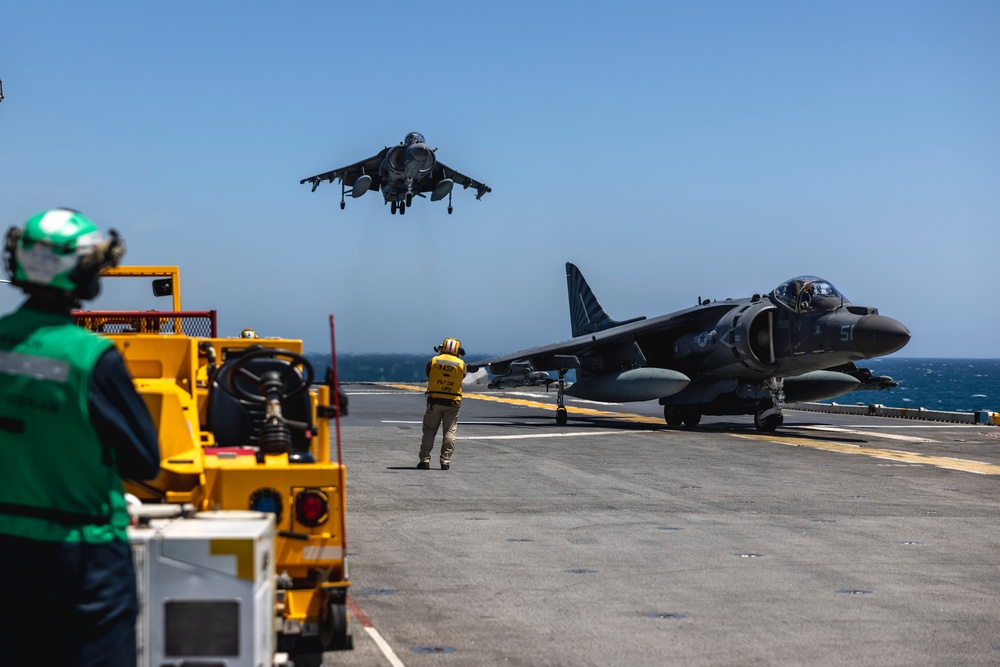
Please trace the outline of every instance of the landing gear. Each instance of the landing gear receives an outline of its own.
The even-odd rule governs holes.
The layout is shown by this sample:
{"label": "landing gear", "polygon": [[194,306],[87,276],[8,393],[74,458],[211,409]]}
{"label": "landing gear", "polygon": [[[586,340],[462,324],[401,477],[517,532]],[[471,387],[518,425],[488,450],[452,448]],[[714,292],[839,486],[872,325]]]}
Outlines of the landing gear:
{"label": "landing gear", "polygon": [[757,430],[761,432],[774,432],[783,422],[783,415],[774,413],[766,414],[770,411],[759,411],[754,416],[754,423]]}
{"label": "landing gear", "polygon": [[345,209],[346,204],[345,199],[346,186],[344,183],[343,179],[341,179],[342,191],[340,206],[341,210]]}
{"label": "landing gear", "polygon": [[346,204],[343,200],[342,202],[341,200],[340,205],[341,210],[345,209],[346,205]]}
{"label": "landing gear", "polygon": [[397,211],[397,204],[395,201],[391,201],[393,202],[390,202],[391,214],[395,214]]}
{"label": "landing gear", "polygon": [[696,409],[670,406],[664,406],[664,413],[665,420],[668,425],[674,427],[679,427],[682,425],[692,428],[696,427],[700,422],[702,415]]}
{"label": "landing gear", "polygon": [[769,391],[771,398],[771,407],[757,412],[754,416],[754,422],[757,430],[763,432],[774,432],[783,422],[784,395],[783,388],[783,378],[769,378],[763,387]]}
{"label": "landing gear", "polygon": [[407,206],[405,202],[399,202],[398,206],[399,214],[401,215],[405,214],[406,209],[406,205]]}
{"label": "landing gear", "polygon": [[405,200],[406,206],[410,206],[412,203],[413,194],[408,192],[405,197]]}
{"label": "landing gear", "polygon": [[558,426],[564,426],[568,421],[568,415],[564,403],[564,395],[565,383],[564,379],[568,369],[561,369],[558,371],[557,390],[557,399],[556,422]]}
{"label": "landing gear", "polygon": [[448,208],[447,210],[449,215],[452,214],[453,210],[452,203],[452,194],[453,193],[449,192],[449,199]]}

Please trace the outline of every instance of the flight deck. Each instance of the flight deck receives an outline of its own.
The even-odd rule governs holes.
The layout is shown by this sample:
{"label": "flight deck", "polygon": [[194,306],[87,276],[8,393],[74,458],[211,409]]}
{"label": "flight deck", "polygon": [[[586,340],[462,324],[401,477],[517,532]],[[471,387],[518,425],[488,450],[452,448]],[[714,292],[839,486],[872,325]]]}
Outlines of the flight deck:
{"label": "flight deck", "polygon": [[706,417],[696,429],[667,427],[657,401],[612,405],[567,399],[568,423],[559,427],[554,421],[555,393],[539,388],[465,392],[451,471],[437,470],[438,436],[430,470],[416,470],[424,399],[419,385],[347,384],[350,414],[340,421],[344,460],[349,470],[347,544],[351,582],[349,606],[355,650],[324,655],[328,665],[954,665],[1000,665],[1000,427],[786,410],[784,423],[775,433],[758,433],[751,417]]}

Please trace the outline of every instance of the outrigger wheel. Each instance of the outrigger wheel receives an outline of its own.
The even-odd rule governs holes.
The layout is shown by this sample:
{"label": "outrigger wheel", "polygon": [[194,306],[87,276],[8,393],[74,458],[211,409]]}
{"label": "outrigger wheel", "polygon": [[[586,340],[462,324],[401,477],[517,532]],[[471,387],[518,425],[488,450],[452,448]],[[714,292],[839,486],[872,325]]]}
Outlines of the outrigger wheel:
{"label": "outrigger wheel", "polygon": [[[301,430],[308,430],[310,425],[292,421],[284,418],[281,413],[281,403],[300,395],[310,387],[314,378],[314,369],[310,362],[300,354],[288,350],[261,347],[248,349],[243,355],[228,364],[229,368],[219,386],[227,393],[247,402],[267,405],[265,420],[260,432],[260,448],[263,453],[281,453],[290,451],[292,442],[290,426]],[[264,370],[259,376],[247,368],[256,359],[271,359],[284,365],[280,368]],[[302,375],[297,370],[298,366],[302,367]]]}
{"label": "outrigger wheel", "polygon": [[556,423],[561,426],[567,424],[568,420],[568,416],[567,411],[565,407],[558,407],[556,413]]}

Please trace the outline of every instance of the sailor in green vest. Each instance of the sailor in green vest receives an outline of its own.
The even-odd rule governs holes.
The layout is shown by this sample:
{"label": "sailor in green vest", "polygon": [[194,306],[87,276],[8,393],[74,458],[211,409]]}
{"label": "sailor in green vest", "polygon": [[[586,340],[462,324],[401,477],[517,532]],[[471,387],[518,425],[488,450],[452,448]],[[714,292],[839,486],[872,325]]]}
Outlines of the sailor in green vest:
{"label": "sailor in green vest", "polygon": [[423,432],[419,455],[418,469],[429,469],[431,452],[433,448],[438,428],[443,425],[443,434],[440,455],[441,470],[449,470],[451,457],[454,451],[455,439],[462,396],[462,382],[466,374],[466,365],[460,357],[466,354],[458,339],[446,338],[441,345],[433,348],[438,354],[428,362],[426,370],[428,379],[427,406],[423,420]]}
{"label": "sailor in green vest", "polygon": [[0,572],[0,596],[5,610],[0,615],[0,663],[7,665],[136,665],[136,625],[138,606],[122,479],[151,479],[159,473],[158,435],[146,405],[136,391],[123,360],[111,341],[74,325],[70,310],[97,296],[101,269],[118,264],[125,246],[114,230],[105,237],[90,220],[72,209],[54,209],[32,216],[22,228],[12,227],[6,235],[4,262],[12,284],[25,292],[28,298],[18,309],[0,319]]}

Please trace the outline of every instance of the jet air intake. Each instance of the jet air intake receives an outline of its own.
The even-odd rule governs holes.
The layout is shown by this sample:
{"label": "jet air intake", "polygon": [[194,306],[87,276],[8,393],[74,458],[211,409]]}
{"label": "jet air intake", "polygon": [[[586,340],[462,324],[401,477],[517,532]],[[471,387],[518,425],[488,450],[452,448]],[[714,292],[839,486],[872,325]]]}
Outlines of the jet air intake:
{"label": "jet air intake", "polygon": [[674,359],[685,362],[695,362],[717,367],[723,367],[736,361],[758,369],[774,363],[775,359],[773,332],[774,306],[761,302],[726,312],[711,328],[679,336],[674,342],[673,349]]}
{"label": "jet air intake", "polygon": [[585,378],[574,383],[564,390],[566,395],[584,399],[605,402],[630,402],[652,400],[680,392],[689,384],[690,379],[682,373],[667,369],[647,367],[638,368]]}

